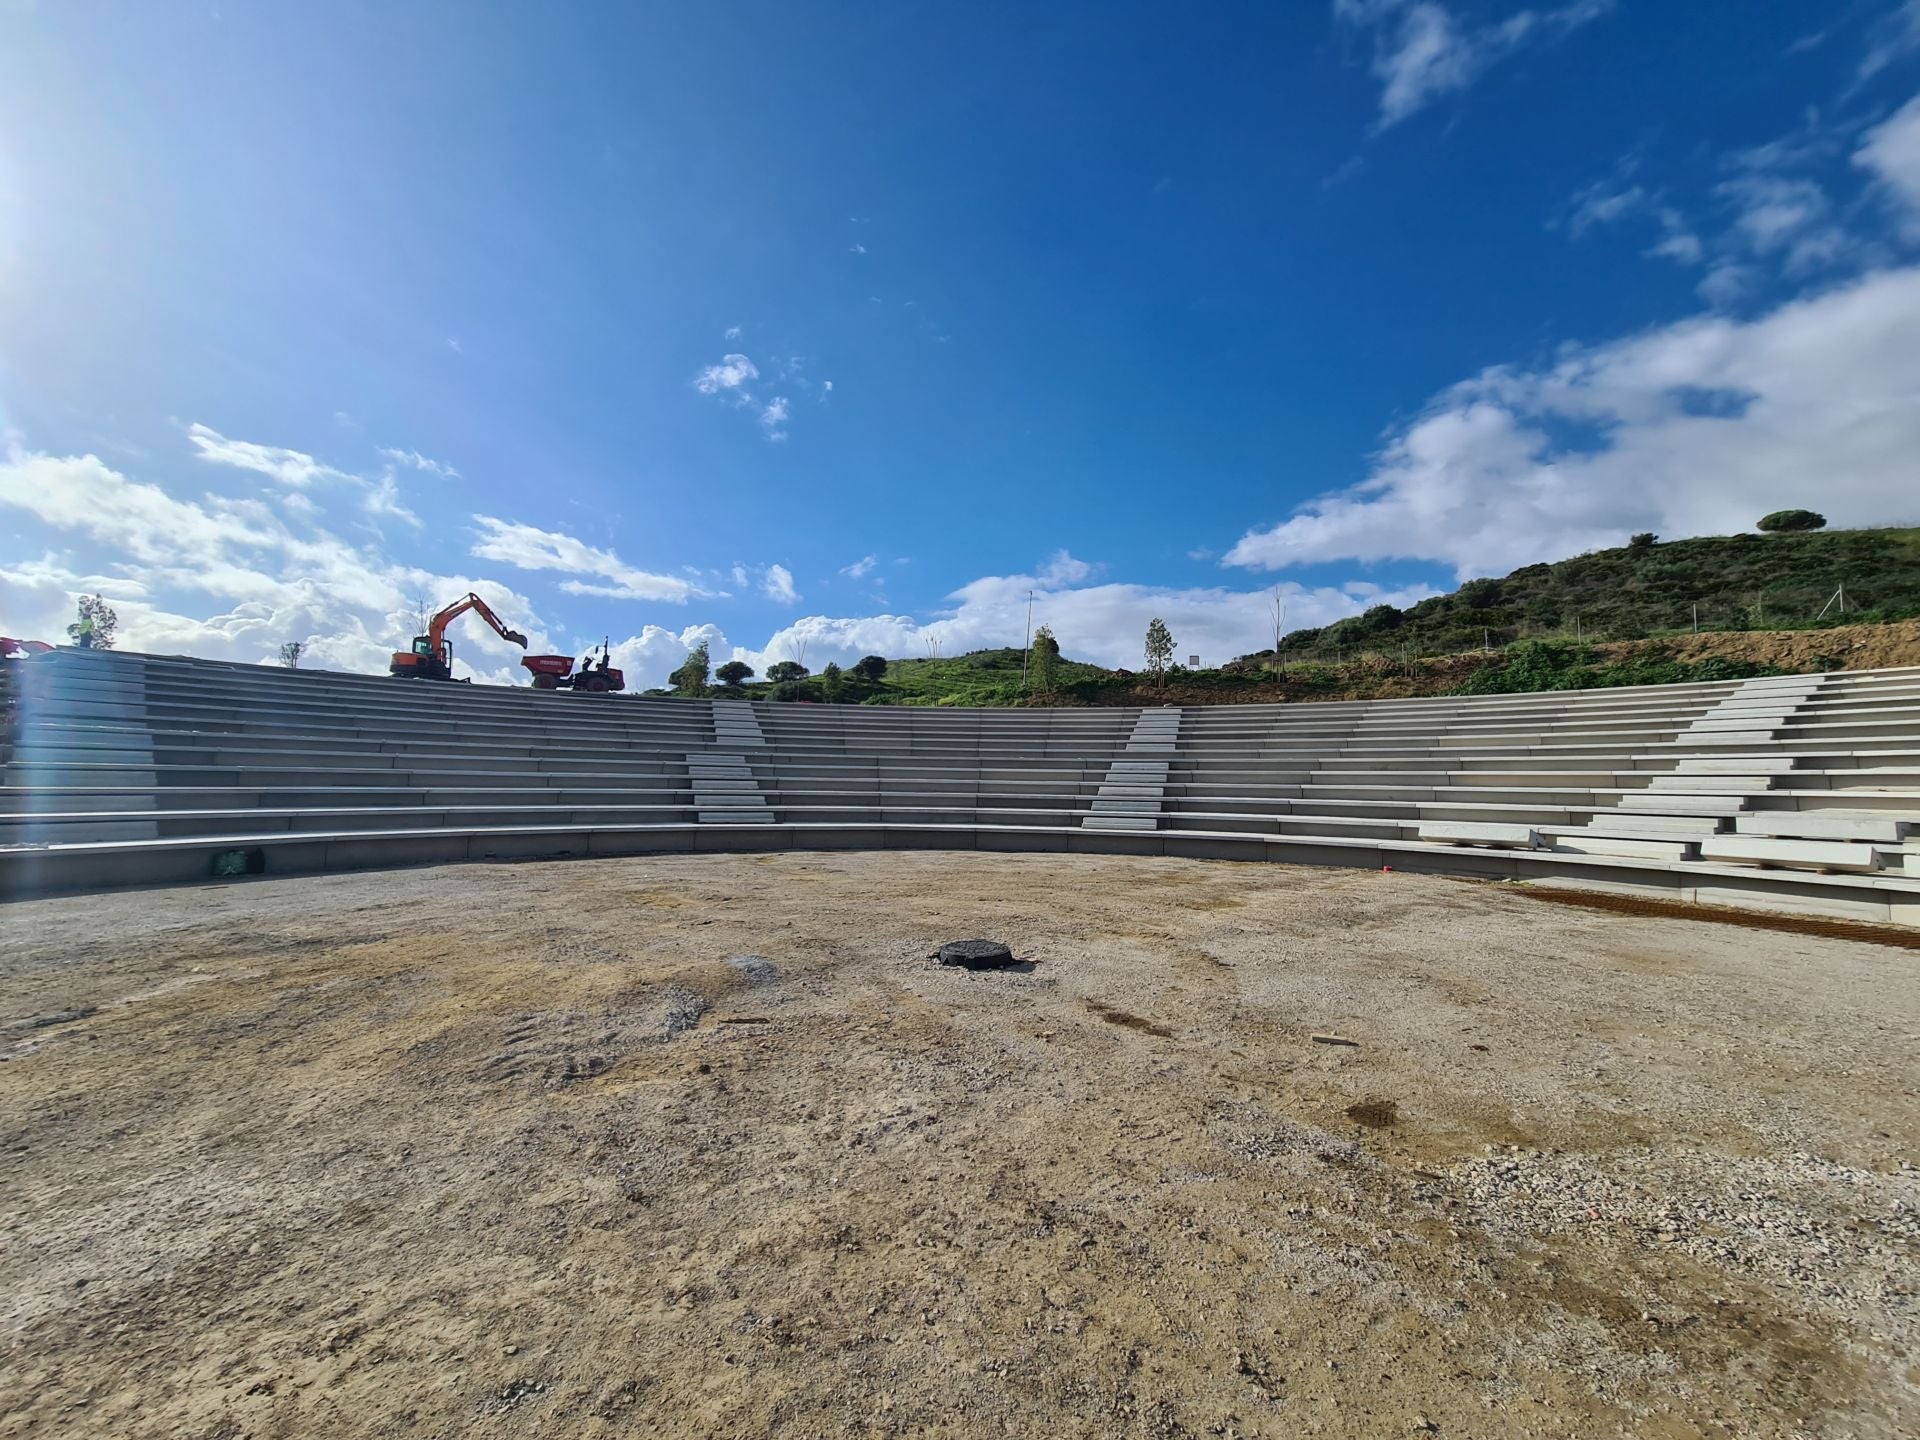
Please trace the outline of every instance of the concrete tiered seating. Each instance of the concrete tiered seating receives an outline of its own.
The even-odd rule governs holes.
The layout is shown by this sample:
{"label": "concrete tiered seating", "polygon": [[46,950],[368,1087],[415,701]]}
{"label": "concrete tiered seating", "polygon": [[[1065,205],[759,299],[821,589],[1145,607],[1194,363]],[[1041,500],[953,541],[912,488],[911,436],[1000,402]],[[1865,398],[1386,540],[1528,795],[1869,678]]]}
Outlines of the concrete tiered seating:
{"label": "concrete tiered seating", "polygon": [[1920,923],[1920,670],[1533,695],[1215,708],[961,710],[686,701],[464,686],[70,650],[8,664],[19,702],[0,810],[0,871],[7,894],[198,878],[237,868],[276,873],[480,858],[716,849],[924,847],[1110,851],[1452,871]]}

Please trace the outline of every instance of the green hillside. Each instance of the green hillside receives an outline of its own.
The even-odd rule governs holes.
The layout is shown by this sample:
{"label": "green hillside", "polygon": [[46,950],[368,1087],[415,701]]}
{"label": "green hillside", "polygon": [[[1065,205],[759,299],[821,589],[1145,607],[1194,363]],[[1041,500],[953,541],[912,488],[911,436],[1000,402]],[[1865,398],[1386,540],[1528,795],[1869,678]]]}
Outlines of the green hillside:
{"label": "green hillside", "polygon": [[[1844,584],[1848,623],[1920,617],[1920,529],[1870,529],[1770,535],[1747,534],[1632,545],[1521,568],[1502,578],[1472,580],[1451,594],[1427,599],[1403,611],[1386,604],[1320,629],[1295,631],[1282,639],[1280,661],[1366,650],[1421,655],[1456,653],[1542,636],[1625,641],[1695,629],[1703,631],[1785,630],[1841,621],[1836,605],[1821,623],[1815,619]],[[1254,666],[1276,658],[1270,649],[1234,663]]]}
{"label": "green hillside", "polygon": [[[1241,657],[1220,670],[1188,671],[1176,665],[1162,686],[1063,657],[1053,693],[1039,697],[1023,685],[1020,648],[987,649],[949,658],[891,660],[878,680],[849,671],[771,684],[764,677],[710,693],[750,698],[851,704],[982,706],[1027,704],[1225,703],[1649,684],[1834,667],[1841,663],[1811,637],[1806,655],[1783,643],[1795,632],[1920,618],[1920,529],[1871,529],[1650,541],[1522,568],[1503,578],[1476,580],[1403,610],[1385,604],[1324,628],[1288,633],[1279,649]],[[1907,664],[1910,639],[1902,638],[1885,656],[1857,663]],[[1830,602],[1844,584],[1846,611]],[[1873,633],[1903,638],[1900,627]]]}

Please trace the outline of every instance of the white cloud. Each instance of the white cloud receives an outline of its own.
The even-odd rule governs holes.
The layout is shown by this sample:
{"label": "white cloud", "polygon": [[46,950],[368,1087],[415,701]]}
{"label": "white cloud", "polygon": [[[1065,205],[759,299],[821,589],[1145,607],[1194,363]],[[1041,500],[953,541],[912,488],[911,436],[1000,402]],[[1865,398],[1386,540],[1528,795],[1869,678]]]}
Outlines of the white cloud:
{"label": "white cloud", "polygon": [[782,565],[772,563],[764,572],[762,588],[767,597],[781,604],[796,604],[801,598],[795,589],[791,572]]}
{"label": "white cloud", "polygon": [[[93,455],[57,456],[33,452],[14,440],[0,460],[0,506],[25,513],[53,531],[90,541],[114,557],[110,575],[91,575],[52,560],[0,570],[0,596],[9,612],[57,639],[77,593],[101,593],[119,611],[121,644],[128,649],[256,662],[271,661],[285,640],[302,640],[316,666],[377,673],[413,633],[412,602],[417,595],[436,606],[476,589],[539,647],[549,644],[539,617],[529,599],[485,577],[438,574],[393,561],[374,548],[351,545],[311,523],[291,528],[260,500],[178,499],[152,483],[131,479]],[[481,626],[463,630],[456,659],[458,672],[504,683],[525,676],[516,666],[520,652]],[[169,605],[201,611],[187,615]]]}
{"label": "white cloud", "polygon": [[717,625],[705,623],[688,626],[677,632],[653,625],[646,625],[641,633],[612,643],[610,649],[612,665],[623,670],[628,690],[634,692],[666,685],[668,676],[680,665],[695,646],[704,642],[709,646],[710,661],[717,665],[732,657],[725,635]]}
{"label": "white cloud", "polygon": [[1502,21],[1479,27],[1466,26],[1438,0],[1333,0],[1335,20],[1374,31],[1373,73],[1382,85],[1377,131],[1388,129],[1446,94],[1465,89],[1487,68],[1529,42],[1554,39],[1607,14],[1612,0],[1578,0],[1551,11],[1523,10]]}
{"label": "white cloud", "polygon": [[1853,158],[1853,164],[1869,171],[1905,211],[1905,231],[1909,239],[1920,239],[1920,97],[1915,97],[1886,120],[1866,132]]}
{"label": "white cloud", "polygon": [[1050,587],[1078,585],[1090,578],[1096,568],[1087,562],[1077,559],[1064,549],[1055,551],[1041,571],[1038,578],[1043,585]]}
{"label": "white cloud", "polygon": [[723,338],[729,341],[738,340],[742,334],[742,327],[738,325],[734,325],[727,328],[723,333]]}
{"label": "white cloud", "polygon": [[767,438],[771,441],[782,441],[788,437],[784,427],[789,417],[789,400],[783,396],[775,396],[764,408],[759,417],[760,422],[767,432]]}
{"label": "white cloud", "polygon": [[849,253],[860,255],[864,255],[868,253],[867,247],[863,244],[857,243],[849,247]]}
{"label": "white cloud", "polygon": [[1683,265],[1699,264],[1704,256],[1704,247],[1699,237],[1687,228],[1679,213],[1671,209],[1662,209],[1659,213],[1664,233],[1661,239],[1648,249],[1647,254],[1672,260]]}
{"label": "white cloud", "polygon": [[576,576],[589,576],[605,584],[572,578],[559,585],[567,593],[629,599],[682,603],[705,592],[683,579],[638,570],[626,564],[615,553],[592,546],[571,535],[477,514],[473,520],[482,533],[470,552],[477,558],[495,560],[524,569],[560,571]]}
{"label": "white cloud", "polygon": [[749,382],[758,378],[760,373],[751,359],[743,354],[727,354],[719,363],[705,367],[695,376],[694,385],[701,394],[716,395],[739,391]]}
{"label": "white cloud", "polygon": [[394,465],[405,466],[444,478],[459,478],[460,472],[451,465],[436,461],[413,450],[382,448],[379,453]]}
{"label": "white cloud", "polygon": [[1714,308],[1723,309],[1730,307],[1748,294],[1756,282],[1756,274],[1753,268],[1735,261],[1723,259],[1714,264],[1696,287],[1696,292]]}
{"label": "white cloud", "polygon": [[1777,251],[1827,214],[1828,204],[1821,187],[1809,179],[1750,173],[1722,183],[1715,192],[1732,202],[1736,210],[1734,228],[1753,249],[1762,253]]}
{"label": "white cloud", "polygon": [[201,459],[266,475],[284,485],[304,487],[320,479],[357,479],[320,462],[312,456],[292,449],[232,440],[203,424],[196,423],[189,426],[187,432]]}
{"label": "white cloud", "polygon": [[1859,67],[1859,79],[1866,80],[1920,47],[1920,0],[1904,0],[1896,11],[1886,16],[1874,26],[1868,50]]}
{"label": "white cloud", "polygon": [[[979,578],[953,593],[949,611],[927,622],[897,613],[854,617],[807,616],[776,631],[760,648],[736,647],[732,653],[762,671],[775,660],[802,658],[815,671],[830,660],[845,665],[869,653],[901,658],[926,654],[929,640],[937,641],[944,656],[982,648],[1021,645],[1026,632],[1028,594],[1034,591],[1033,624],[1050,624],[1070,657],[1113,667],[1140,668],[1147,622],[1158,616],[1172,629],[1181,656],[1198,654],[1210,665],[1270,646],[1272,638],[1271,587],[1245,593],[1222,587],[1179,589],[1131,584],[1049,585],[1041,574]],[[1411,604],[1433,592],[1422,586],[1384,590],[1363,599],[1333,587],[1308,588],[1288,581],[1280,587],[1292,628],[1324,625],[1378,603]]]}
{"label": "white cloud", "polygon": [[1638,185],[1617,188],[1602,180],[1575,194],[1573,208],[1568,221],[1569,232],[1576,238],[1597,225],[1609,224],[1630,214],[1642,207],[1648,200],[1646,191]]}
{"label": "white cloud", "polygon": [[1920,442],[1920,267],[1885,270],[1744,322],[1720,316],[1695,318],[1612,343],[1571,350],[1544,369],[1494,368],[1437,396],[1423,416],[1393,436],[1364,483],[1317,499],[1287,521],[1242,536],[1225,563],[1262,569],[1342,559],[1424,558],[1451,564],[1462,578],[1617,544],[1640,529],[1676,536],[1740,531],[1770,509],[1813,504],[1840,526],[1920,519],[1912,462]]}
{"label": "white cloud", "polygon": [[851,579],[861,579],[874,569],[878,562],[876,555],[868,554],[842,568],[839,573]]}
{"label": "white cloud", "polygon": [[418,528],[422,523],[419,517],[401,501],[398,487],[393,475],[389,473],[371,483],[363,501],[363,507],[368,514],[376,517],[390,516]]}

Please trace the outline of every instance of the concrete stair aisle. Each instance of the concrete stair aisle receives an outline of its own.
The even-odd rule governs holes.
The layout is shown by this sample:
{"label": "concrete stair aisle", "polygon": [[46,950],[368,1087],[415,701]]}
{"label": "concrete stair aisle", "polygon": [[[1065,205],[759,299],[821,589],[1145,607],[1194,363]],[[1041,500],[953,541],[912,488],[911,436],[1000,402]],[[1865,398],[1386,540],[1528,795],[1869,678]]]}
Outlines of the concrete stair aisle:
{"label": "concrete stair aisle", "polygon": [[695,810],[700,824],[772,824],[775,819],[755,773],[747,763],[744,754],[701,752],[687,755],[686,761]]}
{"label": "concrete stair aisle", "polygon": [[716,746],[723,750],[736,750],[746,748],[765,748],[766,742],[751,702],[717,700],[712,702],[712,709]]}
{"label": "concrete stair aisle", "polygon": [[1163,807],[1169,768],[1177,748],[1181,725],[1181,710],[1176,707],[1140,711],[1127,741],[1111,764],[1081,825],[1086,830],[1139,832],[1157,830]]}

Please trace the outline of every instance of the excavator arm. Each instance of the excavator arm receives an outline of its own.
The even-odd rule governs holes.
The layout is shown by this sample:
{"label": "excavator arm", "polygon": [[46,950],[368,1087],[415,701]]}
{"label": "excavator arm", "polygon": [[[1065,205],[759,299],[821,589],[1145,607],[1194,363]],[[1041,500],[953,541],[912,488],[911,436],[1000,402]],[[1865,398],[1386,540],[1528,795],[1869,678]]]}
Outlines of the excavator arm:
{"label": "excavator arm", "polygon": [[394,652],[389,669],[391,675],[447,681],[452,679],[452,650],[444,635],[450,623],[469,610],[475,611],[486,623],[506,640],[523,648],[529,643],[523,633],[508,628],[478,594],[470,593],[432,616],[426,634],[415,637],[410,650]]}
{"label": "excavator arm", "polygon": [[528,644],[528,638],[522,633],[508,628],[478,594],[469,594],[440,611],[430,621],[428,635],[433,655],[441,654],[445,631],[450,623],[468,610],[473,610],[492,628],[506,640],[523,648]]}

